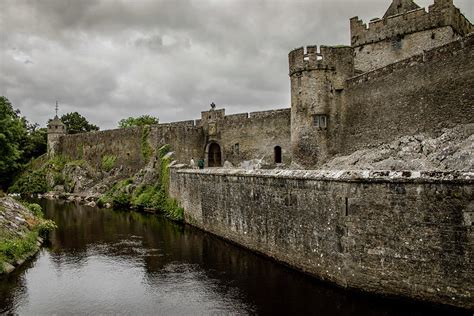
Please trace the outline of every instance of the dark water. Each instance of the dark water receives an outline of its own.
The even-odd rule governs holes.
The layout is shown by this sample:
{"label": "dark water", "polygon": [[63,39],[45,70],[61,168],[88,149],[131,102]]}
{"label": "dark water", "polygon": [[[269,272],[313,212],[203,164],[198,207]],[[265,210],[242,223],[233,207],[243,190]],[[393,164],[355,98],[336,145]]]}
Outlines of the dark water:
{"label": "dark water", "polygon": [[54,219],[60,227],[50,235],[50,244],[34,258],[13,274],[0,279],[0,312],[24,314],[128,314],[183,315],[256,314],[279,315],[403,315],[440,314],[453,315],[458,311],[400,300],[385,299],[344,290],[325,284],[188,226],[178,225],[158,216],[140,214],[133,212],[105,210],[52,201],[40,201],[48,218]]}

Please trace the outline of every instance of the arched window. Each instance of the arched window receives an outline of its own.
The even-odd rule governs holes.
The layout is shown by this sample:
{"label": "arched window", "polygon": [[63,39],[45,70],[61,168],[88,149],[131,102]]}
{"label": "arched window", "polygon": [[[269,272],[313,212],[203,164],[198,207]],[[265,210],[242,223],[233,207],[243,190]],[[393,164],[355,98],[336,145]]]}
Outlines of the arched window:
{"label": "arched window", "polygon": [[274,159],[275,163],[282,163],[282,150],[280,146],[275,146],[274,149]]}

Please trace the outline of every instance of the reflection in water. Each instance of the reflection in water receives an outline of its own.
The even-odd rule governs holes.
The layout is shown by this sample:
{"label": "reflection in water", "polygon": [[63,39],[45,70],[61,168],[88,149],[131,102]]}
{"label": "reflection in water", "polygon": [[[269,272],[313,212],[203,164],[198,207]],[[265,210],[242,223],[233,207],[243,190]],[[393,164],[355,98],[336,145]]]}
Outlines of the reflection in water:
{"label": "reflection in water", "polygon": [[453,310],[436,308],[423,304],[380,298],[347,291],[327,285],[188,226],[178,225],[158,216],[98,209],[62,202],[41,200],[47,218],[55,219],[60,228],[50,235],[50,244],[20,270],[0,279],[0,312],[29,314],[101,313],[179,315],[214,314],[278,314],[307,315],[311,314],[330,315],[414,315],[434,313],[454,314]]}

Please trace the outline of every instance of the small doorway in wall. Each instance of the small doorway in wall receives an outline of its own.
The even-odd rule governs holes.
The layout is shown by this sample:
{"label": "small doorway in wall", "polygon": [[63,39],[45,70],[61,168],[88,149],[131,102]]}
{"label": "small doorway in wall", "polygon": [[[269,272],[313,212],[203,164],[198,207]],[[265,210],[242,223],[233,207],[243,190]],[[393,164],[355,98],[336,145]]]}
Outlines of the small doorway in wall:
{"label": "small doorway in wall", "polygon": [[211,167],[221,167],[222,165],[221,150],[220,146],[216,143],[211,143],[208,150],[208,166]]}
{"label": "small doorway in wall", "polygon": [[282,163],[282,150],[280,146],[275,146],[274,149],[274,159],[275,163]]}

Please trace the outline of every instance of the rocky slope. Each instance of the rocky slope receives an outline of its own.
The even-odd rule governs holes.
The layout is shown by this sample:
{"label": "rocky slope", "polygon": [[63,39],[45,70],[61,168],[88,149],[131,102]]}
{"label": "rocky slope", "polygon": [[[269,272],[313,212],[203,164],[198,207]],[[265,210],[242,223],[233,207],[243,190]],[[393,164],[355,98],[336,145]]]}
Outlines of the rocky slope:
{"label": "rocky slope", "polygon": [[12,272],[15,267],[20,265],[29,257],[37,252],[43,240],[41,236],[49,230],[55,228],[54,222],[42,219],[41,207],[36,204],[31,204],[29,209],[11,197],[5,196],[0,197],[0,274]]}
{"label": "rocky slope", "polygon": [[434,136],[430,136],[426,134],[419,134],[412,136],[404,136],[388,144],[384,144],[375,148],[370,148],[357,151],[347,156],[336,157],[324,165],[321,169],[354,170],[358,169],[375,170],[416,170],[420,171],[431,170],[447,170],[474,171],[474,124],[466,124],[450,129],[445,129],[439,134]]}

